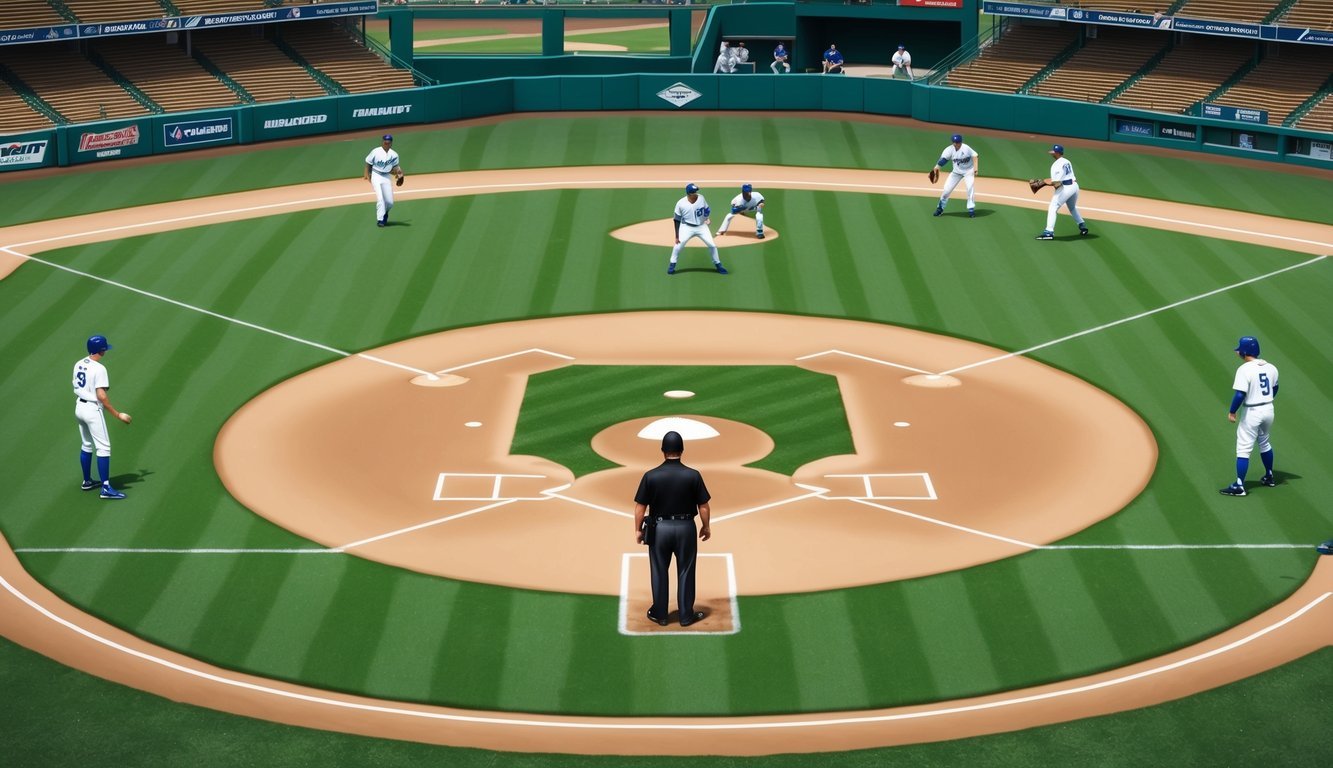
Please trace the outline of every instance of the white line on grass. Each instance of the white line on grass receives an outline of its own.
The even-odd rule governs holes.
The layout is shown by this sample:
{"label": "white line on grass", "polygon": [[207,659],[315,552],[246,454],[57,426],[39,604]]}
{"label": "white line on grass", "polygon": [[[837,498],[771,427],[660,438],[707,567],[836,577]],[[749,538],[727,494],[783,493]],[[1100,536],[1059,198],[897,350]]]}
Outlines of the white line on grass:
{"label": "white line on grass", "polygon": [[76,553],[99,554],[294,554],[298,555],[313,554],[341,554],[344,550],[337,548],[270,549],[256,548],[136,548],[102,547],[71,547],[67,548],[45,547],[14,548],[15,553]]}
{"label": "white line on grass", "polygon": [[932,524],[950,528],[975,535],[1000,541],[1024,548],[1033,550],[1040,549],[1041,545],[1034,544],[968,527],[913,513],[885,505],[875,503],[865,499],[849,499],[854,502]]}
{"label": "white line on grass", "polygon": [[824,351],[795,358],[798,362],[826,355],[836,354],[861,360],[923,374],[930,374],[930,372],[910,366],[886,361],[862,355],[834,349]]}
{"label": "white line on grass", "polygon": [[989,364],[1028,354],[1054,345],[1169,310],[1237,288],[1320,262],[1328,257],[1320,255],[1306,261],[1222,287],[1191,297],[1092,328],[1081,331],[1020,350],[940,372],[940,375],[950,375]]}
{"label": "white line on grass", "polygon": [[553,352],[538,348],[532,348],[459,365],[435,372],[439,374],[445,374],[471,367],[532,353],[538,353],[566,360],[573,360],[577,359],[571,356]]}
{"label": "white line on grass", "polygon": [[385,533],[372,537],[342,545],[339,549],[348,550],[366,545],[447,522],[476,514],[513,503],[519,499],[508,498],[463,512]]}
{"label": "white line on grass", "polygon": [[1242,647],[1297,620],[1327,600],[1333,593],[1325,592],[1290,615],[1226,645],[1157,667],[1071,688],[978,703],[919,710],[913,712],[818,719],[716,723],[645,722],[637,719],[621,722],[562,721],[530,719],[515,715],[507,717],[456,714],[342,700],[285,690],[198,670],[129,647],[99,635],[53,613],[33,600],[0,576],[0,587],[50,621],[100,645],[155,665],[210,682],[282,698],[342,709],[440,721],[466,722],[480,724],[598,731],[730,731],[782,729],[864,724],[928,718],[994,709],[1071,696],[1135,681],[1191,665]]}

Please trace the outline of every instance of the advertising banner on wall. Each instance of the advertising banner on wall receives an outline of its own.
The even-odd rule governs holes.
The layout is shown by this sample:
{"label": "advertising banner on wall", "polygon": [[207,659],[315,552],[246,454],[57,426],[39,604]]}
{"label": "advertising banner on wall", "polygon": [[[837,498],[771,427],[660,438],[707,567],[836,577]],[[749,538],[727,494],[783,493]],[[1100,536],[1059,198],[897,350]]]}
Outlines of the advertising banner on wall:
{"label": "advertising banner on wall", "polygon": [[43,132],[45,133],[10,136],[0,139],[0,172],[36,168],[55,164],[54,132]]}
{"label": "advertising banner on wall", "polygon": [[1140,12],[1069,8],[1064,6],[1017,2],[999,2],[995,0],[982,0],[983,13],[994,15],[1048,19],[1080,23],[1178,31],[1199,34],[1239,37],[1321,45],[1333,45],[1333,30],[1315,30],[1232,21],[1173,16],[1161,12],[1149,14]]}
{"label": "advertising banner on wall", "polygon": [[1185,124],[1161,122],[1158,129],[1158,137],[1164,138],[1193,141],[1197,139],[1198,133],[1196,126]]}
{"label": "advertising banner on wall", "polygon": [[65,39],[74,39],[77,35],[77,28],[73,25],[62,25],[58,26],[20,29],[12,29],[0,31],[0,44],[16,44],[48,42]]}
{"label": "advertising banner on wall", "polygon": [[1151,122],[1147,122],[1120,118],[1116,118],[1114,122],[1114,130],[1116,134],[1149,137],[1154,136],[1154,127]]}
{"label": "advertising banner on wall", "polygon": [[897,0],[897,5],[902,6],[928,7],[945,8],[959,8],[963,7],[963,0]]}
{"label": "advertising banner on wall", "polygon": [[233,143],[236,135],[234,120],[232,116],[226,116],[183,121],[164,122],[161,127],[163,148],[172,149],[208,144]]}
{"label": "advertising banner on wall", "polygon": [[349,130],[363,127],[423,122],[425,118],[422,111],[422,93],[412,89],[343,97],[338,100],[339,130]]}
{"label": "advertising banner on wall", "polygon": [[61,141],[71,163],[82,163],[108,159],[144,156],[152,153],[154,148],[150,130],[151,118],[140,118],[130,121],[119,121],[60,127]]}
{"label": "advertising banner on wall", "polygon": [[1201,116],[1216,119],[1259,124],[1267,124],[1269,116],[1267,110],[1251,109],[1204,103],[1202,107]]}
{"label": "advertising banner on wall", "polygon": [[252,135],[256,141],[333,132],[338,130],[336,103],[329,98],[253,106],[246,113],[252,124]]}

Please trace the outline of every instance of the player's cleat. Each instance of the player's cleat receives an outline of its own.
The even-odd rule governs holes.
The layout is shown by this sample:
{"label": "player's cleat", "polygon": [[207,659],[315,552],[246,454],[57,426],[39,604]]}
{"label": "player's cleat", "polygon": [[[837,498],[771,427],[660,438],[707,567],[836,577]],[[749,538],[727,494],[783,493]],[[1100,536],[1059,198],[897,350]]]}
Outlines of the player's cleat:
{"label": "player's cleat", "polygon": [[671,275],[675,273],[676,266],[674,263],[670,263],[667,269],[667,274]]}
{"label": "player's cleat", "polygon": [[650,609],[646,615],[649,620],[661,626],[668,626],[668,621],[664,618],[659,618],[653,615],[652,611]]}
{"label": "player's cleat", "polygon": [[94,489],[99,487],[99,483],[91,480],[83,480],[81,486],[81,490],[86,491]]}
{"label": "player's cleat", "polygon": [[1276,487],[1277,483],[1275,477],[1271,472],[1263,476],[1260,481],[1263,486],[1268,487]]}
{"label": "player's cleat", "polygon": [[969,218],[975,218],[975,209],[970,209],[969,208],[968,213]]}
{"label": "player's cleat", "polygon": [[728,270],[719,262],[715,263],[716,271],[720,274],[724,274],[722,275],[728,274]]}
{"label": "player's cleat", "polygon": [[377,227],[383,228],[387,225],[381,220],[377,220]]}
{"label": "player's cleat", "polygon": [[1035,238],[1038,240],[1054,240],[1053,232],[1048,231],[1044,231]]}
{"label": "player's cleat", "polygon": [[1246,491],[1243,485],[1239,483],[1234,483],[1220,490],[1220,493],[1224,495],[1240,497],[1247,496]]}
{"label": "player's cleat", "polygon": [[1089,229],[1084,225],[1079,225],[1079,232],[1080,236],[1087,236],[1089,233]]}
{"label": "player's cleat", "polygon": [[757,239],[764,239],[766,236],[764,232],[762,231],[758,231],[756,235]]}
{"label": "player's cleat", "polygon": [[125,494],[112,488],[109,484],[103,484],[101,488],[100,498],[105,499],[122,499],[127,498]]}
{"label": "player's cleat", "polygon": [[937,206],[932,215],[937,217],[941,215],[944,211],[943,206]]}

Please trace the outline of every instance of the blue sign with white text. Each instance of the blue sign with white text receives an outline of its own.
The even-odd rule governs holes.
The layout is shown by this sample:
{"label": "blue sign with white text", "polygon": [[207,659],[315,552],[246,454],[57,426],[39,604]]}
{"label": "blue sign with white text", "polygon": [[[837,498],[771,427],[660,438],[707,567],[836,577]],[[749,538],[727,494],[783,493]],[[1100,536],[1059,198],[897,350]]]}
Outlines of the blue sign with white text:
{"label": "blue sign with white text", "polygon": [[164,145],[168,147],[231,141],[233,137],[233,118],[225,117],[163,124]]}

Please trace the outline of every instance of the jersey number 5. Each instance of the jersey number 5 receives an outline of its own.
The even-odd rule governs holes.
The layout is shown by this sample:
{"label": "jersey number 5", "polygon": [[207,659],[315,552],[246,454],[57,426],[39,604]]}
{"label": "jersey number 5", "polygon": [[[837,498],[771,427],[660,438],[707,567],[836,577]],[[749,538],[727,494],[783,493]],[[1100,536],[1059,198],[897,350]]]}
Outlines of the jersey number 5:
{"label": "jersey number 5", "polygon": [[1258,377],[1261,391],[1264,396],[1268,396],[1270,393],[1270,384],[1269,379],[1266,373],[1260,373]]}

